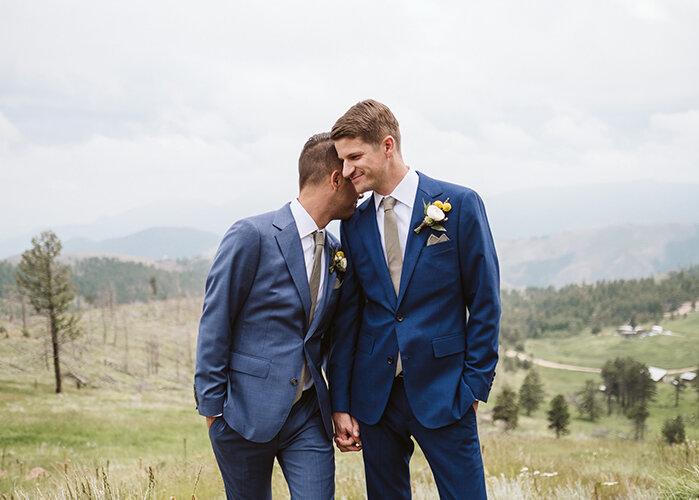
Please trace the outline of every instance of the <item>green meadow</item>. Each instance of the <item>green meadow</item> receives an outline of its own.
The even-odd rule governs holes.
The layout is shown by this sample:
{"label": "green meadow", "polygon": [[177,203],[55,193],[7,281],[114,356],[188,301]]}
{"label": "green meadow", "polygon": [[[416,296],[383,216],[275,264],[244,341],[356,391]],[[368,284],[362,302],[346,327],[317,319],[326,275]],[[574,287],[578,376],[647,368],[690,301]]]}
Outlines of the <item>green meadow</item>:
{"label": "green meadow", "polygon": [[[31,317],[25,335],[18,317],[0,319],[6,333],[0,334],[0,498],[98,498],[207,499],[225,498],[219,473],[208,440],[204,419],[195,412],[191,386],[197,323],[201,304],[199,300],[170,300],[83,311],[84,335],[63,345],[64,394],[55,395],[52,367],[46,357],[45,324],[41,318]],[[547,428],[545,413],[549,400],[558,393],[573,397],[587,378],[599,379],[599,375],[538,368],[547,394],[545,404],[528,417],[520,415],[518,428],[506,432],[500,422],[492,422],[492,404],[505,383],[518,390],[526,371],[501,362],[489,404],[479,409],[479,423],[489,496],[496,499],[575,498],[697,498],[699,494],[697,392],[691,387],[682,391],[679,406],[674,407],[674,389],[667,383],[658,384],[658,394],[651,406],[644,441],[634,441],[631,423],[621,415],[604,416],[594,423],[580,418],[572,405],[570,434],[559,439]],[[535,339],[526,344],[527,353],[553,361],[599,367],[608,358],[626,354],[663,369],[694,366],[691,357],[697,350],[698,315],[693,314],[662,325],[679,336],[656,338],[663,344],[642,344],[655,338],[620,340],[606,330],[597,336],[584,333],[569,339]],[[336,454],[336,498],[365,498],[361,454]],[[426,460],[417,449],[412,462],[413,498],[438,498]],[[684,416],[688,441],[682,445],[669,446],[660,441],[660,429],[665,418],[678,415]],[[289,498],[281,472],[276,467],[273,484],[274,498]],[[682,349],[671,343],[686,331],[690,342]],[[87,381],[87,386],[79,389],[70,371]],[[673,356],[663,353],[666,348],[673,350]]]}
{"label": "green meadow", "polygon": [[[560,363],[600,368],[607,359],[629,356],[648,365],[671,370],[695,367],[699,364],[699,314],[691,313],[683,317],[672,319],[666,318],[658,323],[665,330],[672,332],[672,335],[661,335],[638,338],[623,338],[618,335],[615,328],[606,328],[596,335],[592,335],[588,328],[576,336],[561,338],[548,338],[528,339],[525,343],[525,353],[532,353],[539,358]],[[652,324],[642,324],[649,331]]]}

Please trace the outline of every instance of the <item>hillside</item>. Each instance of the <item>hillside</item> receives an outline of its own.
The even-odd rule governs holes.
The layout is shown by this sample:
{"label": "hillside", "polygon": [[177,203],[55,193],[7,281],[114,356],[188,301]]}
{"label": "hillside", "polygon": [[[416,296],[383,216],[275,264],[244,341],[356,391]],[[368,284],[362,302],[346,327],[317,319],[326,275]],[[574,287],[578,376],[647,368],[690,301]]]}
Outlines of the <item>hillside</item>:
{"label": "hillside", "polygon": [[692,224],[674,224],[645,226],[627,225],[575,231],[533,238],[496,240],[501,267],[501,274],[504,286],[519,287],[529,286],[544,287],[552,285],[558,287],[571,283],[593,283],[600,280],[635,279],[664,273],[693,265],[699,264],[699,226]]}
{"label": "hillside", "polygon": [[[625,225],[566,232],[547,236],[512,239],[495,239],[500,261],[502,283],[505,288],[533,286],[538,287],[556,286],[560,287],[570,283],[593,283],[598,280],[635,279],[664,273],[699,264],[699,224],[664,224],[660,225]],[[222,236],[213,233],[184,227],[153,227],[123,237],[94,241],[80,238],[70,239],[64,243],[64,256],[77,260],[82,256],[119,256],[134,259],[170,260],[191,257],[212,258]],[[11,260],[15,264],[19,258],[16,254]],[[330,230],[337,231],[337,224],[333,224]],[[30,244],[28,239],[23,248],[28,248]]]}
{"label": "hillside", "polygon": [[[84,336],[63,343],[64,395],[52,394],[52,375],[44,344],[44,320],[31,316],[27,334],[22,334],[20,318],[8,319],[7,310],[0,308],[0,325],[8,331],[0,335],[0,413],[4,416],[0,443],[4,457],[0,472],[0,493],[18,498],[80,498],[81,488],[91,488],[93,498],[201,498],[223,498],[223,490],[202,418],[195,411],[191,388],[197,325],[202,300],[190,298],[90,309],[83,311]],[[579,418],[571,405],[571,435],[556,439],[547,426],[544,406],[528,417],[521,414],[519,428],[505,433],[500,422],[492,422],[492,407],[505,384],[518,388],[526,371],[502,361],[489,403],[480,406],[478,419],[489,497],[498,500],[548,498],[660,498],[683,491],[686,499],[699,493],[699,476],[693,468],[699,453],[695,444],[669,447],[658,442],[659,429],[665,417],[681,414],[688,417],[687,435],[692,439],[699,437],[695,419],[696,393],[684,391],[678,409],[672,405],[672,389],[663,385],[651,408],[645,442],[630,441],[631,423],[619,414],[592,422]],[[365,498],[361,455],[336,453],[337,497],[352,499]],[[572,398],[590,375],[541,369],[547,401],[558,392]],[[415,498],[436,498],[436,489],[425,459],[418,447],[411,464]],[[280,470],[274,469],[273,498],[289,498]],[[33,480],[28,471],[40,466],[50,474]],[[77,389],[70,370],[87,380],[87,387]],[[586,350],[602,359],[606,359],[605,347]]]}
{"label": "hillside", "polygon": [[107,254],[119,254],[145,258],[160,259],[174,259],[188,257],[213,256],[222,236],[213,233],[185,227],[153,227],[119,238],[113,238],[97,241],[81,238],[69,239],[64,244],[64,253],[89,252]]}
{"label": "hillside", "polygon": [[[633,338],[622,338],[613,327],[603,329],[599,334],[593,335],[587,330],[566,338],[527,339],[524,344],[526,353],[531,353],[536,357],[560,363],[597,368],[601,368],[605,361],[610,358],[630,356],[648,365],[670,370],[675,370],[699,366],[699,312],[692,312],[682,317],[658,321],[664,330],[672,332],[672,335],[662,335]],[[650,330],[652,323],[643,323],[642,326]]]}

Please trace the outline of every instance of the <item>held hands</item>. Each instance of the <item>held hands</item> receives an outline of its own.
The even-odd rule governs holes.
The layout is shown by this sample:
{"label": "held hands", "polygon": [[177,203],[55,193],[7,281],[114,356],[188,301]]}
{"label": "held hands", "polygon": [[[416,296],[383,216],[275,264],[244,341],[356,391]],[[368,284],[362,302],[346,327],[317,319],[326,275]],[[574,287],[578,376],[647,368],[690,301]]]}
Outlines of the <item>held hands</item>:
{"label": "held hands", "polygon": [[348,413],[344,412],[333,412],[333,419],[335,430],[335,441],[338,448],[341,452],[356,451],[360,451],[362,447],[359,431],[359,426],[357,420]]}

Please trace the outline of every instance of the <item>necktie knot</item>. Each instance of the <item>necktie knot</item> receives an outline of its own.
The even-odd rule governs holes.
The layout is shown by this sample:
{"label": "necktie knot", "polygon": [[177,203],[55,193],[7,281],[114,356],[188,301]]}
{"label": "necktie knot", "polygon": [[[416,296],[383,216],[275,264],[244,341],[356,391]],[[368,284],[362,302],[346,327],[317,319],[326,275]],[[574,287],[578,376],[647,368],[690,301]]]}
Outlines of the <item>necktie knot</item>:
{"label": "necktie knot", "polygon": [[397,200],[390,196],[388,196],[383,198],[384,211],[387,212],[385,211],[393,210]]}
{"label": "necktie knot", "polygon": [[316,247],[320,246],[324,246],[325,234],[324,232],[320,231],[314,231],[313,233],[315,245]]}

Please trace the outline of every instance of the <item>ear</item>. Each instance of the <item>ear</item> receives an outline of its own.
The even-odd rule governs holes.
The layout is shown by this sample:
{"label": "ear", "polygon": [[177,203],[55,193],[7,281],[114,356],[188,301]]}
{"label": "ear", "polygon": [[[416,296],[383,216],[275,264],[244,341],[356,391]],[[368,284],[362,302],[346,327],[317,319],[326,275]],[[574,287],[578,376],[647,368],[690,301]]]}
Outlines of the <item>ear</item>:
{"label": "ear", "polygon": [[387,157],[391,157],[393,155],[395,148],[395,140],[390,134],[383,139],[381,146],[383,151]]}
{"label": "ear", "polygon": [[333,170],[330,177],[330,181],[332,190],[335,191],[339,190],[340,187],[342,182],[346,182],[346,181],[342,175],[342,174],[341,170]]}

